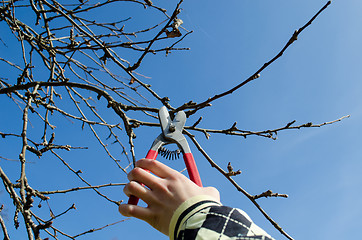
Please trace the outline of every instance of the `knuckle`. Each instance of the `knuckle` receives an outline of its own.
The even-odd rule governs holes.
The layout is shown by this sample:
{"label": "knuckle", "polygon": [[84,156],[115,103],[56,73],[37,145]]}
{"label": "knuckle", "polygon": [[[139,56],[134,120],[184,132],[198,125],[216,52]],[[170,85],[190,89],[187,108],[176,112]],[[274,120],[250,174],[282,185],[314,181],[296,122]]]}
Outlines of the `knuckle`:
{"label": "knuckle", "polygon": [[152,169],[156,167],[157,167],[158,163],[158,161],[156,160],[148,160],[147,162],[146,160],[146,165],[150,168]]}
{"label": "knuckle", "polygon": [[131,217],[135,215],[135,207],[131,205],[120,204],[119,209],[118,209],[121,214],[126,217]]}
{"label": "knuckle", "polygon": [[153,187],[154,188],[161,189],[165,189],[167,185],[167,183],[165,183],[165,182],[161,180],[163,179],[160,180],[156,182],[154,182]]}
{"label": "knuckle", "polygon": [[162,163],[158,162],[160,161],[149,159],[142,159],[136,162],[136,167],[141,167],[139,168],[147,169],[152,171],[154,169],[158,169]]}
{"label": "knuckle", "polygon": [[130,214],[130,207],[123,204],[121,204],[118,209],[121,214],[126,217],[132,216]]}
{"label": "knuckle", "polygon": [[143,158],[143,159],[138,160],[136,163],[136,167],[144,167],[148,165],[149,163],[153,161],[153,160]]}
{"label": "knuckle", "polygon": [[133,192],[138,189],[139,185],[140,184],[134,181],[132,181],[130,182],[126,185],[127,189],[129,192]]}
{"label": "knuckle", "polygon": [[135,210],[136,210],[134,206],[129,206],[127,209],[127,214],[130,216],[134,216],[135,214]]}
{"label": "knuckle", "polygon": [[169,187],[170,183],[169,185],[167,181],[163,181],[161,178],[161,180],[155,183],[154,185],[154,189],[163,192],[163,193],[168,192]]}
{"label": "knuckle", "polygon": [[143,170],[139,167],[136,167],[131,171],[133,175],[139,175],[142,171]]}
{"label": "knuckle", "polygon": [[165,184],[165,191],[167,191],[173,193],[178,191],[178,189],[182,189],[185,185],[186,186],[183,182],[176,179],[176,180],[167,181]]}
{"label": "knuckle", "polygon": [[134,180],[136,178],[141,174],[142,170],[141,168],[137,167],[136,167],[130,171],[127,176],[130,181]]}
{"label": "knuckle", "polygon": [[151,169],[149,170],[157,168],[158,163],[157,160],[146,159],[142,159],[141,166],[147,169]]}
{"label": "knuckle", "polygon": [[174,174],[170,176],[169,179],[177,183],[185,184],[187,182],[192,181],[184,175],[182,174]]}
{"label": "knuckle", "polygon": [[130,183],[126,184],[124,188],[123,187],[123,191],[128,197],[129,195],[129,184]]}
{"label": "knuckle", "polygon": [[135,182],[136,181],[132,181],[127,184],[126,185],[123,190],[124,193],[128,196],[132,195],[138,191],[139,187],[139,183]]}

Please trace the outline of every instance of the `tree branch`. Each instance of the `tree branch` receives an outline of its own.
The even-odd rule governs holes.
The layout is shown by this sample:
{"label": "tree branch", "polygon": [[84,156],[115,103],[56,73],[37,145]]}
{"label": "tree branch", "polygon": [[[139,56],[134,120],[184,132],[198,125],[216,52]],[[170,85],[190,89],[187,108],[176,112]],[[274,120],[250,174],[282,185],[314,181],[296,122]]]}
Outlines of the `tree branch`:
{"label": "tree branch", "polygon": [[239,89],[248,83],[260,77],[260,73],[274,62],[283,55],[285,51],[289,48],[289,46],[297,40],[299,35],[301,34],[303,30],[309,26],[331,3],[331,1],[328,1],[307,23],[297,30],[295,31],[286,44],[279,53],[266,63],[247,79],[242,82],[229,90],[226,91],[222,93],[215,95],[200,103],[196,104],[191,104],[193,105],[186,104],[176,109],[176,111],[188,109],[193,109],[186,112],[188,116],[193,114],[198,110],[205,107],[210,106],[211,102],[233,93],[235,91]]}

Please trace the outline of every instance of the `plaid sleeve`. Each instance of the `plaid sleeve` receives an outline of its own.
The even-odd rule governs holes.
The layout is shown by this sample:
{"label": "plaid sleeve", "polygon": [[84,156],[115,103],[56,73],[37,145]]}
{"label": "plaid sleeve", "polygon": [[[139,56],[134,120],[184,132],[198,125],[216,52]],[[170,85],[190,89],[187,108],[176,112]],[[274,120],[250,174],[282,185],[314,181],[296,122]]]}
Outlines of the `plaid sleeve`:
{"label": "plaid sleeve", "polygon": [[221,203],[215,201],[206,196],[197,196],[183,203],[176,211],[171,221],[169,235],[171,240],[252,240],[274,240],[265,231],[252,222],[248,215],[242,210],[221,205]]}

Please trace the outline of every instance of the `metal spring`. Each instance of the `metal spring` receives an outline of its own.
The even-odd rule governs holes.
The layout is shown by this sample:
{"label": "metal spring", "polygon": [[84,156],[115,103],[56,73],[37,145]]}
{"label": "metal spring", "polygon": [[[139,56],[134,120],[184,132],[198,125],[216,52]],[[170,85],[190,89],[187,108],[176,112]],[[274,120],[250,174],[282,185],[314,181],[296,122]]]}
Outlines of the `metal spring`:
{"label": "metal spring", "polygon": [[163,157],[169,160],[175,160],[179,158],[180,156],[181,151],[180,149],[174,150],[169,150],[163,147],[160,147],[158,151],[159,154]]}

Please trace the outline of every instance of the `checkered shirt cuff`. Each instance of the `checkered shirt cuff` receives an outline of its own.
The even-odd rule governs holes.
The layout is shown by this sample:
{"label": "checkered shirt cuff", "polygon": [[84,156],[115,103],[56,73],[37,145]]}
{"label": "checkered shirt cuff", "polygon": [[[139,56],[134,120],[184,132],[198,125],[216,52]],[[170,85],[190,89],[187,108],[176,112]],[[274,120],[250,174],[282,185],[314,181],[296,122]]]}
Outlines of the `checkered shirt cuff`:
{"label": "checkered shirt cuff", "polygon": [[252,240],[274,240],[265,231],[252,222],[249,216],[243,211],[239,209],[223,206],[218,202],[207,196],[197,196],[186,201],[176,210],[171,221],[169,235],[171,240]]}

